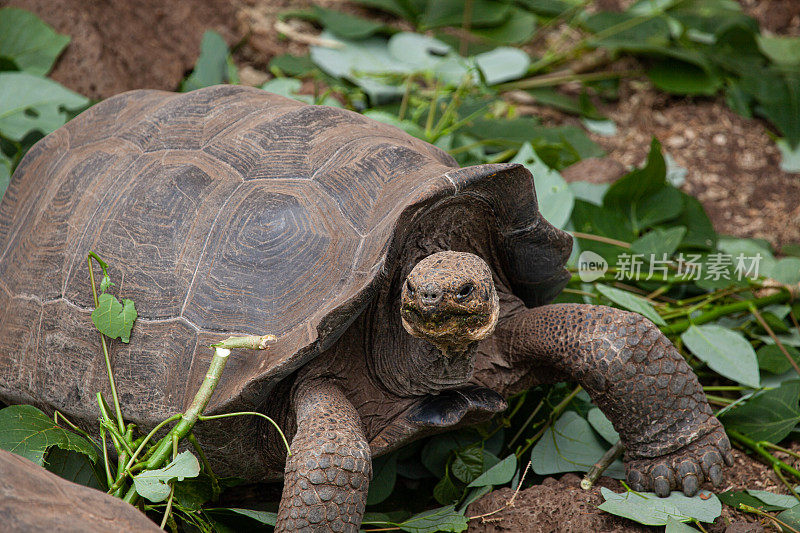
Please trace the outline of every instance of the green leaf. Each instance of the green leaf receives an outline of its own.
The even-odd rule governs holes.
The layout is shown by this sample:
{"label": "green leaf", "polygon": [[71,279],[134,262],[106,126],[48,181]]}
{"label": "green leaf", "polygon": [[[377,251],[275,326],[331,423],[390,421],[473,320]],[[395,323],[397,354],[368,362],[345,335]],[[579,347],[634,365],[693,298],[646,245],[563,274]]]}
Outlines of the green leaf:
{"label": "green leaf", "polygon": [[573,192],[575,199],[590,203],[596,206],[602,206],[602,199],[610,185],[606,183],[598,184],[582,181],[568,182],[569,187]]}
{"label": "green leaf", "polygon": [[793,148],[789,146],[789,144],[786,139],[779,139],[775,142],[779,149],[781,156],[780,169],[789,173],[800,173],[800,145]]}
{"label": "green leaf", "polygon": [[693,354],[708,365],[711,369],[726,377],[743,385],[759,388],[759,378],[757,357],[751,345],[740,332],[727,329],[717,325],[693,325],[681,335],[682,341]]}
{"label": "green leaf", "polygon": [[556,17],[568,9],[570,9],[574,5],[561,0],[518,0],[518,3],[524,6],[529,10],[540,15],[547,17]]}
{"label": "green leaf", "polygon": [[300,56],[296,56],[289,54],[283,54],[274,57],[270,60],[269,67],[272,72],[282,76],[294,76],[301,77],[315,70],[315,65],[308,55]]}
{"label": "green leaf", "polygon": [[587,414],[587,419],[595,431],[599,434],[610,444],[616,444],[620,439],[619,435],[614,428],[613,425],[599,408],[593,407]]}
{"label": "green leaf", "polygon": [[[456,26],[461,27],[464,21],[464,5],[463,0],[437,0],[433,2],[428,2],[428,6],[419,23],[423,29],[428,29],[446,26]],[[471,27],[479,27],[496,26],[502,23],[508,15],[509,5],[491,0],[473,0],[471,16]]]}
{"label": "green leaf", "polygon": [[483,74],[486,84],[493,85],[504,82],[517,79],[525,75],[530,64],[530,58],[528,54],[518,48],[506,47],[497,47],[491,51],[482,53],[474,56],[475,63]]}
{"label": "green leaf", "polygon": [[362,114],[376,121],[391,125],[396,127],[415,137],[425,140],[426,136],[424,129],[412,121],[406,120],[400,120],[396,115],[383,111],[369,109]]}
{"label": "green leaf", "polygon": [[584,126],[589,131],[598,135],[605,136],[613,136],[617,134],[617,124],[612,120],[608,119],[596,120],[597,119],[582,118],[581,121]]}
{"label": "green leaf", "polygon": [[601,36],[590,41],[591,46],[606,48],[612,51],[619,50],[634,52],[661,52],[666,49],[671,37],[670,29],[664,17],[655,18],[644,16],[637,16],[627,13],[618,13],[602,11],[585,18],[584,25],[590,31]]}
{"label": "green leaf", "polygon": [[169,482],[173,480],[181,481],[187,478],[197,477],[200,472],[199,460],[188,450],[178,454],[176,459],[163,468],[143,471],[133,477],[136,491],[143,497],[155,503],[163,501],[169,496],[170,490]]}
{"label": "green leaf", "polygon": [[[773,374],[781,374],[789,370],[792,366],[790,362],[776,344],[770,344],[760,347],[756,353],[758,362],[759,368]],[[800,352],[795,348],[791,346],[783,346],[786,350],[799,365],[800,363]]]}
{"label": "green leaf", "polygon": [[0,150],[0,198],[1,200],[10,182],[12,161]]}
{"label": "green leaf", "polygon": [[65,110],[76,110],[86,106],[89,101],[84,97],[65,88],[54,81],[24,72],[1,72],[0,77],[0,134],[14,141],[21,141],[30,131],[37,131],[47,135],[64,124],[68,116]]}
{"label": "green leaf", "polygon": [[616,304],[624,308],[642,315],[658,325],[666,325],[666,323],[658,314],[648,301],[634,294],[606,285],[597,284],[596,289],[604,296]]}
{"label": "green leaf", "polygon": [[792,257],[779,259],[772,268],[769,274],[770,277],[782,283],[793,285],[800,283],[800,258]]}
{"label": "green leaf", "polygon": [[8,7],[0,9],[0,59],[12,60],[18,69],[36,75],[44,76],[50,71],[57,58],[70,41],[70,37],[56,33],[52,28],[32,13],[21,9]]}
{"label": "green leaf", "polygon": [[776,261],[771,251],[770,245],[766,241],[754,239],[720,238],[717,244],[719,250],[731,256],[735,262],[737,257],[741,256],[745,258],[755,258],[760,256],[757,275],[764,275],[769,276],[776,263]]}
{"label": "green leaf", "polygon": [[373,8],[382,10],[412,22],[416,21],[421,12],[420,7],[421,2],[410,2],[403,0],[356,0],[356,3]]}
{"label": "green leaf", "polygon": [[322,71],[337,78],[346,79],[359,86],[368,96],[374,104],[390,100],[403,94],[404,90],[402,86],[389,83],[390,77],[381,74],[407,75],[414,71],[409,66],[390,55],[386,39],[374,37],[356,41],[335,38],[330,32],[323,32],[319,37],[335,40],[341,43],[341,48],[333,48],[314,46],[310,47],[310,58]]}
{"label": "green leaf", "polygon": [[682,201],[685,210],[677,217],[674,223],[686,228],[687,232],[679,247],[688,247],[709,250],[715,246],[717,238],[715,230],[702,205],[696,198],[681,191]]}
{"label": "green leaf", "polygon": [[631,202],[635,202],[659,192],[666,184],[665,178],[666,174],[666,164],[661,152],[661,146],[658,140],[653,137],[646,165],[641,168],[635,169],[621,178],[611,185],[604,198],[604,206],[612,208],[626,208]]}
{"label": "green leaf", "polygon": [[446,474],[436,485],[433,490],[433,495],[437,502],[443,505],[445,505],[453,503],[460,499],[463,493],[463,490],[458,488],[450,478],[449,474]]}
{"label": "green leaf", "polygon": [[679,216],[683,209],[681,192],[671,185],[666,185],[657,192],[653,194],[640,199],[631,205],[629,211],[634,230],[642,231],[657,224],[669,221]]}
{"label": "green leaf", "polygon": [[761,52],[770,59],[773,63],[793,66],[800,64],[800,37],[776,36],[770,36],[761,34],[756,36],[756,41]]}
{"label": "green leaf", "polygon": [[667,519],[665,533],[690,533],[697,532],[698,530],[682,522],[678,521],[670,515]]}
{"label": "green leaf", "polygon": [[[261,89],[283,96],[290,98],[309,104],[316,104],[315,100],[313,96],[299,93],[302,83],[299,79],[283,77],[279,77],[268,81],[261,86]],[[324,99],[320,104],[335,107],[341,107],[341,103],[332,96],[328,95]]]}
{"label": "green leaf", "polygon": [[80,485],[89,487],[104,491],[107,490],[107,484],[101,463],[94,464],[86,454],[77,452],[70,450],[65,450],[58,447],[53,447],[47,452],[45,468],[49,471],[64,479],[71,481]]}
{"label": "green leaf", "polygon": [[397,453],[390,453],[373,460],[373,476],[370,482],[367,500],[367,505],[373,505],[384,501],[391,493],[395,485],[397,473]]}
{"label": "green leaf", "polygon": [[768,505],[759,499],[752,496],[745,491],[727,491],[718,494],[719,499],[726,505],[738,510],[739,504],[743,503],[750,506],[760,509],[767,512],[770,512],[784,509],[784,507],[777,507]]}
{"label": "green leaf", "polygon": [[695,64],[672,58],[663,58],[655,61],[647,71],[647,75],[656,87],[669,93],[685,95],[713,95],[722,87],[723,81],[718,77],[713,75],[705,69]]}
{"label": "green leaf", "polygon": [[197,477],[187,478],[182,481],[175,483],[175,501],[187,510],[194,511],[200,510],[205,503],[212,500],[214,493],[212,479],[208,474],[201,472]]}
{"label": "green leaf", "polygon": [[747,493],[768,505],[774,507],[778,507],[784,509],[789,509],[800,504],[796,498],[791,495],[777,494],[762,490],[746,489]]}
{"label": "green leaf", "polygon": [[682,241],[686,233],[686,227],[682,226],[678,226],[664,230],[656,227],[635,241],[631,243],[631,252],[637,254],[643,255],[645,260],[649,260],[653,257],[658,260],[662,259],[664,256],[669,257],[675,252]]}
{"label": "green leaf", "polygon": [[667,517],[667,527],[664,531],[664,533],[692,533],[697,531],[696,529],[683,523],[684,522],[678,522],[675,518],[671,517]]}
{"label": "green leaf", "polygon": [[455,458],[451,464],[450,471],[455,478],[465,483],[469,483],[479,476],[483,471],[484,466],[483,457],[483,451],[479,445],[474,445],[462,450],[455,451]]}
{"label": "green leaf", "polygon": [[70,450],[84,454],[90,458],[93,463],[99,458],[95,447],[83,437],[58,426],[40,410],[30,405],[13,405],[0,410],[0,448],[17,454],[30,460],[39,465],[45,465],[45,455],[50,447],[56,446],[64,450]]}
{"label": "green leaf", "polygon": [[440,531],[458,533],[466,530],[468,526],[467,518],[456,511],[454,505],[449,505],[444,507],[420,513],[400,524],[399,527],[404,531],[412,533],[434,533]]}
{"label": "green leaf", "polygon": [[467,487],[479,487],[493,485],[501,485],[510,481],[513,477],[517,468],[516,455],[512,454],[483,473],[471,482]]}
{"label": "green leaf", "polygon": [[521,164],[530,171],[534,178],[534,184],[541,213],[550,223],[559,228],[563,228],[569,219],[574,205],[574,195],[571,189],[561,175],[544,164],[530,144],[526,142],[522,146],[514,158],[508,162]]}
{"label": "green leaf", "polygon": [[470,446],[475,442],[475,434],[464,431],[456,431],[437,436],[430,439],[423,448],[421,454],[421,462],[435,477],[440,478],[445,476],[446,467],[450,454],[456,450]]}
{"label": "green leaf", "polygon": [[489,28],[473,28],[472,32],[486,40],[501,44],[511,45],[512,44],[520,45],[530,40],[537,28],[537,20],[536,16],[525,10],[512,6],[504,23],[498,26]]}
{"label": "green leaf", "polygon": [[753,397],[744,404],[724,414],[721,419],[723,423],[727,428],[736,430],[757,441],[765,440],[773,443],[777,443],[789,434],[800,419],[800,409],[797,402],[800,397],[800,381],[785,381],[779,388],[764,391]]}
{"label": "green leaf", "polygon": [[[600,459],[607,449],[606,445],[594,434],[589,423],[573,411],[566,411],[544,434],[534,447],[531,455],[532,469],[536,474],[545,475],[563,472],[585,472]],[[606,470],[605,475],[619,479],[625,479],[624,467],[621,462],[617,460]]]}
{"label": "green leaf", "polygon": [[[630,225],[630,221],[619,212],[608,208],[595,205],[584,201],[576,200],[574,204],[571,220],[575,231],[607,237],[624,242],[630,242],[636,238]],[[599,254],[611,265],[616,264],[619,254],[628,253],[628,249],[612,244],[600,242],[589,239],[577,238],[581,250],[589,250]]]}
{"label": "green leaf", "polygon": [[752,95],[759,104],[756,108],[757,113],[771,121],[786,138],[790,148],[795,149],[800,141],[800,73],[793,70],[781,71],[775,68],[771,69],[752,70],[742,77],[740,86],[744,91]]}
{"label": "green leaf", "polygon": [[255,520],[263,524],[275,526],[277,521],[277,513],[255,510],[239,508],[226,508],[228,510]]}
{"label": "green leaf", "polygon": [[99,331],[110,338],[114,339],[119,338],[125,343],[129,342],[132,328],[137,317],[137,313],[133,301],[125,298],[121,304],[112,294],[104,293],[98,299],[98,305],[91,314],[93,322]]}
{"label": "green leaf", "polygon": [[208,30],[204,33],[201,45],[201,50],[193,71],[189,77],[181,83],[180,91],[186,92],[223,83],[236,83],[237,81],[231,72],[231,60],[227,45],[221,35],[214,31]]}
{"label": "green leaf", "polygon": [[628,492],[617,494],[603,486],[601,493],[606,501],[597,507],[614,515],[625,517],[645,525],[666,525],[669,517],[681,522],[687,521],[693,518],[703,522],[713,522],[721,513],[721,503],[714,493],[702,491],[697,495],[690,498],[678,492],[672,492],[667,498],[660,498],[653,493],[644,492],[640,493]]}
{"label": "green leaf", "polygon": [[323,8],[314,4],[312,8],[320,23],[329,31],[340,37],[347,39],[362,39],[370,36],[385,28],[383,24],[339,11]]}
{"label": "green leaf", "polygon": [[[778,514],[777,518],[789,526],[795,529],[800,529],[800,505],[797,505],[789,509]],[[785,528],[781,528],[784,532],[788,532],[789,530]]]}
{"label": "green leaf", "polygon": [[680,215],[683,208],[681,193],[676,189],[666,183],[666,164],[661,152],[661,144],[654,138],[652,142],[646,165],[642,168],[634,170],[618,180],[610,186],[603,200],[603,206],[624,214],[630,218],[634,231],[638,232],[657,223],[672,219]]}

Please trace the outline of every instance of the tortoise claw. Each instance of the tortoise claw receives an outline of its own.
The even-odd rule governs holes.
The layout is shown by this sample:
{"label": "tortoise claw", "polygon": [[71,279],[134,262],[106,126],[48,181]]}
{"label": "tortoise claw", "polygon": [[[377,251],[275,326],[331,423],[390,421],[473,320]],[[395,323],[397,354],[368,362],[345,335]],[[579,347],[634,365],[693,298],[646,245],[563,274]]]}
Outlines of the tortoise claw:
{"label": "tortoise claw", "polygon": [[687,496],[694,496],[698,491],[702,482],[708,480],[715,486],[721,485],[723,478],[723,464],[732,465],[730,445],[721,425],[710,433],[675,451],[659,457],[633,460],[626,464],[628,482],[634,491],[651,491],[662,497],[668,496],[671,490],[680,490]]}

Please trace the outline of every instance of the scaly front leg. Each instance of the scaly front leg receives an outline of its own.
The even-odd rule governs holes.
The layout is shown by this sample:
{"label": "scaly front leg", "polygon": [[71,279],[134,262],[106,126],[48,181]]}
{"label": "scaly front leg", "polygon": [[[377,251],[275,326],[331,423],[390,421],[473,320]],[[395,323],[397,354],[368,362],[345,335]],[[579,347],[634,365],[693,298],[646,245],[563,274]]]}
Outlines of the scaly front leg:
{"label": "scaly front leg", "polygon": [[338,387],[330,382],[312,381],[299,384],[295,393],[295,407],[297,422],[297,431],[291,443],[291,455],[286,462],[284,487],[279,509],[276,531],[319,531],[358,532],[365,507],[369,481],[372,476],[370,450],[364,435],[359,415]]}
{"label": "scaly front leg", "polygon": [[627,477],[634,490],[651,490],[664,497],[673,489],[681,489],[688,495],[695,494],[704,477],[716,485],[721,484],[723,461],[731,465],[729,441],[720,423],[713,415],[697,378],[680,354],[654,324],[640,315],[604,306],[569,304],[558,304],[523,310],[500,323],[495,334],[515,364],[530,364],[530,372],[549,381],[575,381],[580,383],[617,429],[624,446]]}

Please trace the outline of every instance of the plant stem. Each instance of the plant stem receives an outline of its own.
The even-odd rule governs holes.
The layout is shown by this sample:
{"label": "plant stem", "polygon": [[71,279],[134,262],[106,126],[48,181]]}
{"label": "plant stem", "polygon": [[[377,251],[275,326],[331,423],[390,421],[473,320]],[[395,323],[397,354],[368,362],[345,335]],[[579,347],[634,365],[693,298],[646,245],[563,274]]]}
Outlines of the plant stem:
{"label": "plant stem", "polygon": [[156,450],[148,461],[146,469],[159,469],[168,458],[172,447],[172,438],[183,439],[189,433],[208,403],[221,376],[231,350],[224,348],[216,348],[208,371],[205,378],[188,409],[182,415],[178,422],[162,440],[157,446]]}
{"label": "plant stem", "polygon": [[277,338],[273,335],[264,335],[260,336],[250,335],[251,336],[230,337],[218,343],[212,345],[213,348],[234,349],[248,349],[263,350],[267,348],[269,342],[274,342]]}
{"label": "plant stem", "polygon": [[[173,439],[180,440],[187,436],[210,400],[210,399],[226,365],[230,350],[225,348],[216,348],[206,376],[188,409],[181,416],[179,421],[161,441],[156,445],[153,453],[147,461],[144,468],[148,470],[160,468],[168,459],[173,446]],[[138,496],[133,485],[122,499],[133,505]]]}
{"label": "plant stem", "polygon": [[212,500],[216,501],[219,497],[221,491],[218,480],[211,467],[203,450],[195,436],[191,431],[187,436],[187,440],[191,443],[193,447],[199,456],[206,472],[211,479],[212,487]]}
{"label": "plant stem", "polygon": [[102,451],[104,460],[104,464],[107,482],[107,486],[111,487],[114,483],[114,479],[111,473],[106,440],[105,430],[101,425],[100,429],[102,446]]}
{"label": "plant stem", "polygon": [[509,448],[515,444],[515,443],[522,434],[526,428],[530,425],[544,404],[544,399],[542,399],[517,432],[510,441],[508,445]]}
{"label": "plant stem", "polygon": [[95,438],[90,435],[85,431],[79,427],[74,424],[61,413],[57,409],[54,413],[54,422],[57,426],[59,423],[59,417],[74,431],[80,434],[90,441],[94,446],[100,450],[100,445]]}
{"label": "plant stem", "polygon": [[768,334],[775,343],[799,376],[800,376],[800,367],[781,342],[777,337],[772,329],[754,305],[751,305],[749,309],[750,311],[755,317],[762,327]]}
{"label": "plant stem", "polygon": [[624,248],[630,248],[631,244],[626,242],[610,238],[597,235],[574,231],[573,230],[572,235],[577,238],[581,238],[618,246]]}
{"label": "plant stem", "polygon": [[205,421],[225,418],[237,416],[249,415],[262,417],[274,426],[280,435],[283,441],[289,456],[291,452],[289,444],[284,434],[274,420],[262,413],[256,412],[235,412],[233,413],[226,413],[215,415],[201,415],[197,418],[201,421]]}
{"label": "plant stem", "polygon": [[777,458],[764,449],[765,443],[756,441],[735,430],[730,429],[726,429],[728,435],[736,441],[752,450],[762,458],[767,464],[773,468],[779,468],[787,472],[800,480],[800,472]]}
{"label": "plant stem", "polygon": [[606,469],[618,458],[622,455],[624,448],[621,441],[619,441],[607,450],[603,456],[591,467],[582,480],[580,485],[583,490],[589,490]]}
{"label": "plant stem", "polygon": [[580,74],[571,72],[558,74],[548,74],[517,81],[497,85],[495,88],[500,91],[506,91],[524,89],[532,89],[564,84],[572,82],[587,82],[626,77],[632,77],[639,76],[645,72],[641,70],[627,70],[625,71],[609,71]]}
{"label": "plant stem", "polygon": [[[464,5],[463,12],[462,29],[468,33],[471,27],[473,6],[473,0],[465,0]],[[462,35],[459,45],[459,54],[466,57],[468,49],[468,40]]]}
{"label": "plant stem", "polygon": [[[115,409],[118,424],[120,433],[125,433],[125,426],[118,397],[107,347],[105,335],[100,333],[101,340],[104,357]],[[87,259],[93,297],[94,307],[97,308],[98,304],[98,299],[95,281],[93,274],[93,267],[92,258],[96,259],[101,266],[105,275],[107,275],[107,266],[94,252],[90,252]]]}
{"label": "plant stem", "polygon": [[515,454],[518,459],[540,438],[551,424],[559,417],[569,404],[582,389],[581,385],[578,385],[557,405],[553,409],[546,424],[532,437],[526,440],[525,445]]}
{"label": "plant stem", "polygon": [[726,406],[731,404],[734,400],[727,398],[710,394],[706,394],[707,401],[714,403],[718,405]]}
{"label": "plant stem", "polygon": [[692,325],[698,325],[713,321],[723,316],[736,313],[750,310],[752,305],[758,308],[777,303],[783,303],[788,301],[792,298],[790,292],[784,289],[775,294],[759,298],[748,300],[743,300],[729,304],[719,306],[709,311],[691,319],[679,321],[667,326],[660,327],[661,331],[668,335],[681,333],[685,331]]}
{"label": "plant stem", "polygon": [[788,531],[792,533],[800,533],[798,530],[779,519],[759,509],[740,503],[738,508],[743,511],[748,512],[762,516],[777,523],[782,527],[784,531]]}

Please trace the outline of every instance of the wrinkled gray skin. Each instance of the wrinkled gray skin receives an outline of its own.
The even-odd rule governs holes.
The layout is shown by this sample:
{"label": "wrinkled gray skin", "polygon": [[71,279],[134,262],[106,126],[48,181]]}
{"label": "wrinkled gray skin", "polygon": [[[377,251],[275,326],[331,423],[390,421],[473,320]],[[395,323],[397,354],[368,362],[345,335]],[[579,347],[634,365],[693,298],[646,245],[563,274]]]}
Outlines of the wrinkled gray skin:
{"label": "wrinkled gray skin", "polygon": [[[627,478],[635,490],[652,490],[664,497],[674,488],[692,496],[705,478],[719,486],[724,462],[730,464],[730,445],[720,423],[713,416],[698,381],[681,356],[653,324],[639,315],[603,306],[558,304],[529,309],[506,288],[501,277],[483,259],[471,253],[443,250],[419,260],[409,274],[383,292],[369,311],[350,329],[328,357],[319,357],[299,373],[289,394],[294,417],[283,423],[292,440],[292,456],[286,461],[284,490],[278,517],[277,531],[357,531],[363,514],[371,471],[370,451],[423,433],[421,427],[439,427],[470,419],[469,414],[490,414],[506,407],[499,395],[474,387],[479,383],[505,396],[533,385],[563,381],[578,381],[615,426],[625,446]],[[466,405],[459,413],[454,401],[425,403],[424,398],[450,398],[449,394]]]}

